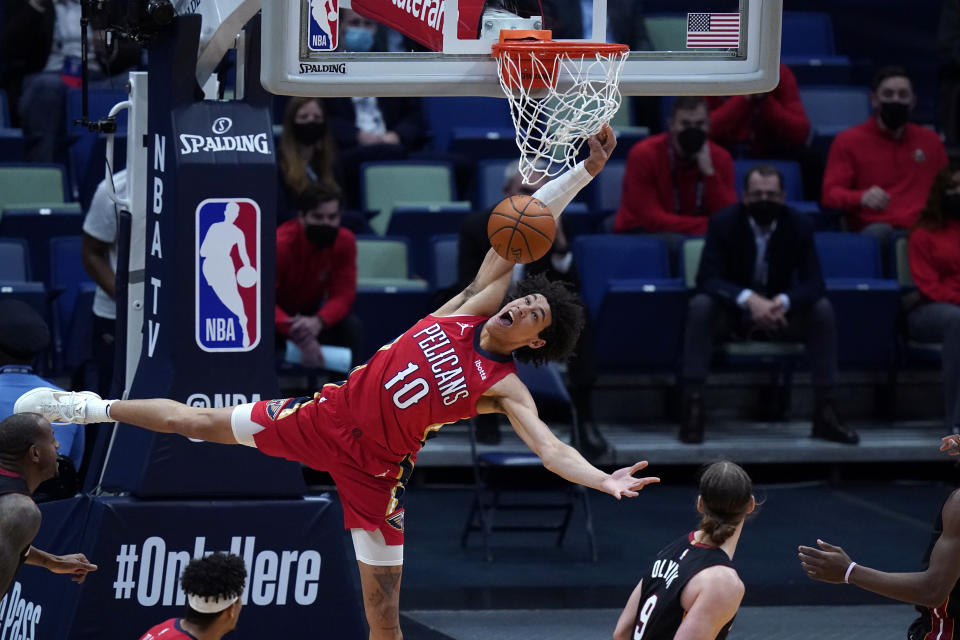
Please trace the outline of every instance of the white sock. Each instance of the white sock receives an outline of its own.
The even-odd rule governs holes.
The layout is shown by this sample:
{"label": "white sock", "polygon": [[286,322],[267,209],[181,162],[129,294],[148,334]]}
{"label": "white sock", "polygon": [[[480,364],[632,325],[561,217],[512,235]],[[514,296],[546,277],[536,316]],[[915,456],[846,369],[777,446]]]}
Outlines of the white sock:
{"label": "white sock", "polygon": [[115,400],[87,399],[85,407],[85,422],[90,423],[108,422],[112,421],[109,416],[109,406]]}

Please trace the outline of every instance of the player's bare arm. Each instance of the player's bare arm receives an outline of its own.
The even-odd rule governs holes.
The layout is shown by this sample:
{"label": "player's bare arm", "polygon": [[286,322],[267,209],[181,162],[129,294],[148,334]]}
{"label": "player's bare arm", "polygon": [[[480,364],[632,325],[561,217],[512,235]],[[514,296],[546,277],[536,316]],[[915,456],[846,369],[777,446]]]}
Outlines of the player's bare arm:
{"label": "player's bare arm", "polygon": [[686,613],[675,635],[673,640],[702,640],[715,638],[722,628],[736,615],[745,591],[744,585],[733,568],[725,566],[714,566],[701,571],[691,578],[684,588],[681,601]]}
{"label": "player's bare arm", "polygon": [[799,547],[799,555],[802,567],[810,578],[824,582],[843,583],[846,575],[848,582],[864,589],[895,600],[934,608],[943,604],[954,586],[960,578],[960,491],[955,491],[947,500],[942,511],[943,531],[932,548],[928,568],[922,572],[888,573],[857,564],[846,574],[852,560],[848,554],[840,547],[818,540],[819,549],[805,546]]}
{"label": "player's bare arm", "polygon": [[49,553],[31,546],[25,564],[35,565],[46,569],[53,573],[71,575],[71,580],[81,584],[89,573],[97,570],[97,565],[90,563],[84,554],[80,553],[69,554],[61,556]]}
{"label": "player's bare arm", "polygon": [[631,640],[633,633],[643,588],[643,581],[641,580],[631,594],[625,606],[618,619],[613,635],[613,640]]}
{"label": "player's bare arm", "polygon": [[8,590],[20,565],[21,554],[30,544],[39,530],[41,522],[41,514],[39,509],[30,497],[21,494],[11,493],[0,497],[0,589],[3,594]]}
{"label": "player's bare arm", "polygon": [[514,429],[527,446],[540,458],[545,468],[569,481],[607,493],[618,499],[622,497],[635,497],[646,485],[659,482],[657,477],[635,478],[632,474],[646,467],[648,463],[643,461],[608,474],[591,465],[577,450],[559,440],[539,417],[534,401],[526,387],[515,374],[510,374],[493,386],[481,400],[484,412],[497,411],[506,414]]}
{"label": "player's bare arm", "polygon": [[[492,315],[498,311],[509,286],[513,263],[506,260],[490,249],[480,267],[474,280],[461,292],[438,309],[433,315],[440,316],[459,314]],[[616,146],[616,137],[609,125],[604,125],[598,133],[588,139],[590,154],[583,164],[582,170],[578,167],[542,187],[533,196],[544,202],[557,220],[576,194],[595,176],[602,170]]]}

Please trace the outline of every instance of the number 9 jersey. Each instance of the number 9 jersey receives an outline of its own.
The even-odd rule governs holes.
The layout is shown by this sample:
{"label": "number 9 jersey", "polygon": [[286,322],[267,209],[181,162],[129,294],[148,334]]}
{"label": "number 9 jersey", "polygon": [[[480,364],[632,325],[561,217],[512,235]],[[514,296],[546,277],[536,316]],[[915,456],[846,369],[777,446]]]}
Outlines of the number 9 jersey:
{"label": "number 9 jersey", "polygon": [[[643,585],[632,640],[672,640],[686,613],[681,603],[681,595],[687,582],[700,571],[716,565],[733,567],[732,561],[722,549],[693,542],[694,531],[676,540],[660,551],[650,571],[643,576]],[[723,640],[727,635],[733,622],[732,617],[716,635],[716,640]]]}

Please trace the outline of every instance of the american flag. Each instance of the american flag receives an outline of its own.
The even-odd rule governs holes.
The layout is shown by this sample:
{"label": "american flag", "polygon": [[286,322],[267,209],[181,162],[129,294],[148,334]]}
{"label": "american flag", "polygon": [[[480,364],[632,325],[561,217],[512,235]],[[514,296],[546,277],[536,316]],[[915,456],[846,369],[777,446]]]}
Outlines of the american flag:
{"label": "american flag", "polygon": [[740,36],[740,13],[688,13],[687,20],[686,48],[735,48],[739,46]]}

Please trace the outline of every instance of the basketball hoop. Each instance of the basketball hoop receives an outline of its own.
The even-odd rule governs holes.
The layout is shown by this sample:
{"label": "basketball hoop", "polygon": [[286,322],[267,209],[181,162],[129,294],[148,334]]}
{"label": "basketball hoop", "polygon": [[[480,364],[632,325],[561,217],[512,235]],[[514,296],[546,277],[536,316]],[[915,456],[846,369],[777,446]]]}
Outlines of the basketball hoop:
{"label": "basketball hoop", "polygon": [[587,138],[595,133],[615,115],[621,104],[619,84],[623,67],[630,48],[619,44],[572,41],[553,41],[549,30],[502,30],[499,42],[493,44],[492,53],[498,60],[498,75],[501,86],[510,103],[511,116],[516,129],[516,141],[521,153],[519,169],[527,183],[532,183],[544,176],[555,176],[574,166],[580,149]]}

